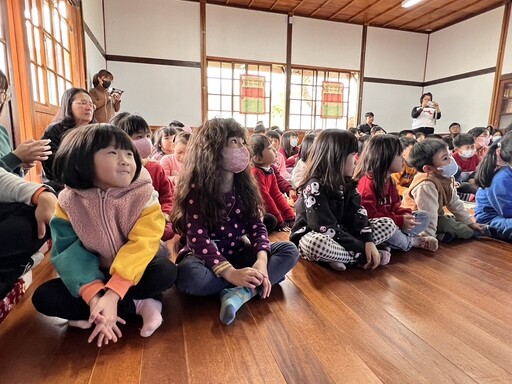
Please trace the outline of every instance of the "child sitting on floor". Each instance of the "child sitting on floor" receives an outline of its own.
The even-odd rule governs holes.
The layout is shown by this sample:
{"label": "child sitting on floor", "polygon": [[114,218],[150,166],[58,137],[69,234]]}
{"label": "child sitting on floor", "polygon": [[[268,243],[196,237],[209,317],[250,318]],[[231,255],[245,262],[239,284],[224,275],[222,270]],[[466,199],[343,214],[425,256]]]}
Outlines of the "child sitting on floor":
{"label": "child sitting on floor", "polygon": [[[428,212],[430,223],[423,234],[430,236],[437,236],[438,240],[448,242],[456,238],[466,239],[489,235],[488,228],[484,225],[476,223],[466,209],[456,193],[454,176],[459,168],[451,155],[445,142],[437,139],[428,139],[414,145],[410,155],[410,163],[417,169],[418,173],[414,178],[412,183],[405,195],[402,205],[413,210],[422,210]],[[444,210],[445,206],[455,217],[445,215]]]}
{"label": "child sitting on floor", "polygon": [[252,161],[254,165],[251,170],[257,181],[259,190],[263,200],[266,213],[264,218],[264,222],[268,231],[276,230],[283,231],[289,231],[289,227],[295,222],[295,215],[283,195],[279,189],[276,177],[271,166],[275,161],[276,155],[269,138],[262,135],[253,135],[250,140],[250,147],[252,155]]}

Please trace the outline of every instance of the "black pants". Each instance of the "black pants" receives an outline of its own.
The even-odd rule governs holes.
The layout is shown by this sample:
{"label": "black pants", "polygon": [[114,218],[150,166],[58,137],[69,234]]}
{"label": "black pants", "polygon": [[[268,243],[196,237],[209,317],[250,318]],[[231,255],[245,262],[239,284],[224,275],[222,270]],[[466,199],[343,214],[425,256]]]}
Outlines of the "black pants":
{"label": "black pants", "polygon": [[12,288],[17,279],[25,270],[26,266],[32,264],[31,256],[40,248],[49,237],[50,232],[47,226],[45,239],[38,239],[37,234],[37,224],[35,218],[35,208],[22,203],[0,203],[0,299],[4,297]]}
{"label": "black pants", "polygon": [[430,135],[434,133],[434,128],[432,127],[420,127],[412,130],[416,133],[421,132],[426,136]]}
{"label": "black pants", "polygon": [[[69,291],[63,283],[61,279],[57,278],[44,283],[36,289],[32,297],[32,301],[35,308],[40,312],[48,316],[53,316],[71,320],[88,320],[90,313],[90,309],[87,303],[80,297],[73,297]],[[118,316],[123,317],[123,316],[135,314],[135,310],[134,299],[141,299],[152,298],[160,294],[172,286],[177,276],[177,267],[165,256],[156,256],[148,265],[141,279],[137,285],[131,287],[123,299],[118,302]]]}

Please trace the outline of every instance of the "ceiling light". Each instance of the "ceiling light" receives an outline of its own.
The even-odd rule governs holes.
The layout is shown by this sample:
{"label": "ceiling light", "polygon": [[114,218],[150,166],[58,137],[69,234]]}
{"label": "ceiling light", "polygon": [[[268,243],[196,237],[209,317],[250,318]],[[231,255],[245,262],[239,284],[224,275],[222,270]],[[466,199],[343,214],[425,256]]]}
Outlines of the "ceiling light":
{"label": "ceiling light", "polygon": [[404,8],[408,8],[422,1],[423,0],[406,0],[402,1],[402,6]]}

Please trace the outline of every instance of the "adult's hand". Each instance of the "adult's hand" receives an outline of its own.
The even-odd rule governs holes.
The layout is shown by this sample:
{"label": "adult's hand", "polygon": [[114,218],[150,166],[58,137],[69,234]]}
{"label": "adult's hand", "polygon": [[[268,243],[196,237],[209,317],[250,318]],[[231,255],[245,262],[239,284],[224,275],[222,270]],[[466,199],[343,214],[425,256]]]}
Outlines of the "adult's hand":
{"label": "adult's hand", "polygon": [[37,140],[29,139],[18,146],[13,152],[22,162],[28,164],[37,161],[43,161],[47,160],[52,153],[49,144],[51,140],[47,139],[41,140]]}

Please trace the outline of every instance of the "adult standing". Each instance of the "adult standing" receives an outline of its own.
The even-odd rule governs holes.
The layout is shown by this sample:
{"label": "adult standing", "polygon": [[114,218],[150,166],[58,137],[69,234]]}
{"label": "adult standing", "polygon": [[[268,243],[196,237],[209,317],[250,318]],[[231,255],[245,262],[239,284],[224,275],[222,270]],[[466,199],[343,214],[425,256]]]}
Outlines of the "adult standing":
{"label": "adult standing", "polygon": [[108,123],[113,116],[120,110],[122,90],[113,89],[111,93],[109,90],[114,79],[113,74],[105,69],[103,69],[93,76],[93,82],[94,88],[90,89],[89,93],[96,108],[94,116],[98,123]]}
{"label": "adult standing", "polygon": [[372,112],[366,112],[364,116],[365,116],[365,123],[358,126],[359,132],[366,135],[370,135],[371,131],[373,127],[378,127],[378,125],[377,124],[373,124],[374,120],[374,113]]}
{"label": "adult standing", "polygon": [[63,93],[60,108],[52,124],[47,127],[43,135],[42,139],[51,139],[50,145],[52,153],[47,160],[42,162],[43,167],[48,184],[52,186],[58,193],[63,187],[63,185],[54,180],[53,172],[52,168],[54,155],[59,147],[64,135],[70,130],[94,122],[94,111],[95,107],[89,94],[85,89],[79,88],[70,88]]}
{"label": "adult standing", "polygon": [[413,117],[412,128],[415,133],[420,132],[426,135],[434,134],[434,128],[437,120],[441,118],[441,114],[440,107],[438,103],[433,101],[432,93],[428,92],[421,95],[420,100],[421,105],[413,108],[411,114],[412,119]]}

